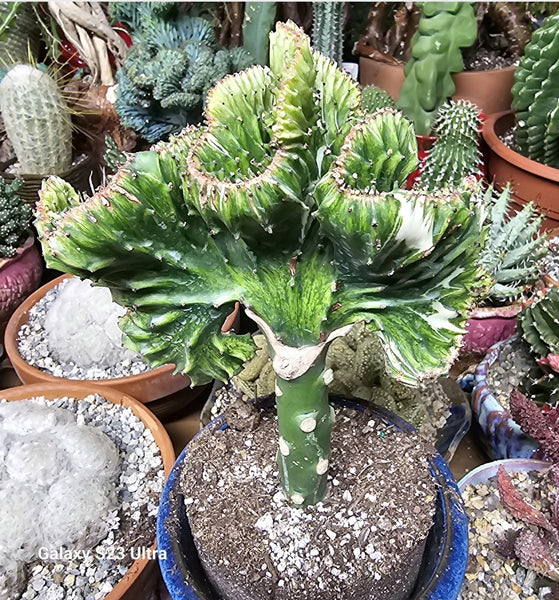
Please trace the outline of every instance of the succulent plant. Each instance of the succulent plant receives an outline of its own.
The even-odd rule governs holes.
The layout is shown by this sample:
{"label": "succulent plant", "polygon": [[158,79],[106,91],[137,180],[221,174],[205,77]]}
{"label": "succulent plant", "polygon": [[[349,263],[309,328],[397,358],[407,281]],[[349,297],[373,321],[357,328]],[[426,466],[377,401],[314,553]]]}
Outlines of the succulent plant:
{"label": "succulent plant", "polygon": [[490,186],[485,193],[484,200],[490,222],[488,238],[480,256],[480,263],[496,281],[489,291],[489,300],[498,303],[509,302],[524,296],[527,290],[541,275],[539,260],[547,253],[546,235],[537,233],[544,216],[538,215],[533,203],[529,203],[513,216],[509,217],[511,206],[511,189],[508,185],[499,194]]}
{"label": "succulent plant", "polygon": [[115,108],[124,126],[132,129],[151,142],[167,139],[170,134],[180,132],[187,124],[200,122],[205,97],[210,88],[225,75],[244,69],[254,62],[252,58],[242,47],[230,50],[217,48],[214,31],[210,23],[202,18],[183,17],[174,21],[159,20],[151,16],[148,23],[143,26],[141,38],[133,45],[123,66],[117,73],[118,84]]}
{"label": "succulent plant", "polygon": [[482,158],[479,148],[479,136],[481,121],[478,107],[465,100],[452,101],[448,100],[439,107],[433,126],[433,135],[437,136],[437,140],[429,151],[420,168],[421,174],[417,185],[428,191],[432,191],[445,185],[450,186],[456,186],[467,176],[474,176],[479,177],[481,173],[480,166]]}
{"label": "succulent plant", "polygon": [[529,158],[555,168],[559,168],[559,76],[559,13],[555,13],[544,20],[541,27],[534,31],[532,38],[526,47],[525,52],[515,73],[514,78],[512,107],[516,112],[516,140],[520,153]]}
{"label": "succulent plant", "polygon": [[380,109],[387,108],[395,110],[398,110],[396,103],[387,92],[384,91],[374,85],[366,86],[362,91],[362,109],[368,114],[372,114]]}
{"label": "succulent plant", "polygon": [[411,39],[411,58],[404,67],[405,78],[398,99],[398,104],[412,121],[418,134],[428,134],[440,104],[455,93],[455,89],[452,74],[463,71],[461,48],[470,46],[475,40],[477,32],[477,26],[471,2],[424,2],[417,31]]}
{"label": "succulent plant", "polygon": [[268,65],[269,41],[269,34],[273,27],[276,18],[277,2],[245,2],[245,11],[243,25],[243,47],[254,58],[255,64]]}
{"label": "succulent plant", "polygon": [[25,240],[29,234],[29,228],[32,216],[32,210],[31,206],[21,199],[17,193],[23,182],[19,179],[15,179],[9,184],[5,179],[0,177],[0,258],[9,258],[15,255],[17,250]]}
{"label": "succulent plant", "polygon": [[63,174],[72,164],[72,127],[70,111],[55,81],[48,73],[26,64],[17,64],[7,73],[0,84],[0,107],[7,135],[13,146],[20,165],[19,170],[20,174],[55,175]]}
{"label": "succulent plant", "polygon": [[518,319],[518,323],[522,336],[530,345],[534,354],[540,358],[545,358],[551,354],[559,354],[559,288],[554,287],[549,289],[546,293],[539,298],[525,306],[519,315]]}
{"label": "succulent plant", "polygon": [[0,2],[0,72],[2,77],[8,69],[16,64],[29,62],[37,59],[39,51],[39,28],[32,3],[23,2]]}
{"label": "succulent plant", "polygon": [[320,52],[332,59],[337,64],[341,66],[343,51],[343,20],[344,2],[331,1],[333,2],[312,2],[313,15],[312,36],[313,47]]}
{"label": "succulent plant", "polygon": [[411,124],[399,114],[386,110],[367,117],[360,109],[360,88],[330,60],[312,49],[304,32],[290,22],[279,24],[271,36],[270,67],[256,66],[219,82],[208,95],[203,126],[186,128],[180,136],[131,158],[105,187],[84,203],[64,181],[53,177],[43,185],[36,224],[50,266],[94,279],[111,288],[114,300],[130,309],[121,322],[126,346],[139,352],[154,366],[172,362],[196,383],[216,377],[226,381],[255,353],[250,335],[221,334],[221,324],[237,299],[267,338],[276,377],[280,476],[286,496],[298,507],[316,503],[326,496],[332,415],[326,387],[333,375],[324,362],[328,345],[363,319],[385,348],[387,371],[406,382],[446,369],[456,350],[478,272],[477,258],[484,233],[471,188],[429,193],[401,187],[417,165],[415,136]]}

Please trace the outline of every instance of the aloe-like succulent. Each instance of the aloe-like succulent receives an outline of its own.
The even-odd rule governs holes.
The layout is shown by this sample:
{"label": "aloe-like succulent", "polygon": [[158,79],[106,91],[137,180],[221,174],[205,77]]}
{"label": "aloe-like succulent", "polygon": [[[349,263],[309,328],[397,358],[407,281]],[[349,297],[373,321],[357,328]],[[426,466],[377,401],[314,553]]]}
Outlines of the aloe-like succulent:
{"label": "aloe-like succulent", "polygon": [[389,371],[403,381],[414,381],[422,373],[431,374],[448,367],[470,303],[469,292],[478,278],[479,239],[484,235],[470,188],[430,193],[403,189],[407,177],[417,166],[417,148],[413,127],[401,114],[386,110],[366,117],[360,108],[360,88],[330,60],[313,49],[303,31],[289,21],[271,34],[270,67],[255,66],[220,81],[207,96],[204,125],[190,127],[169,142],[133,156],[103,189],[84,203],[66,182],[53,177],[43,186],[36,224],[50,266],[94,279],[111,288],[114,299],[130,309],[120,322],[126,344],[155,366],[172,362],[196,383],[232,376],[255,351],[250,335],[221,334],[221,324],[238,299],[267,338],[277,382],[276,391],[279,432],[279,470],[284,491],[296,507],[314,504],[326,496],[332,417],[326,386],[333,375],[324,363],[329,342],[346,333],[356,321],[365,320],[384,345]]}
{"label": "aloe-like succulent", "polygon": [[546,235],[538,233],[543,217],[538,214],[533,203],[529,203],[512,217],[509,216],[511,205],[511,186],[506,186],[499,194],[490,186],[485,193],[483,200],[490,221],[488,238],[479,260],[495,281],[489,292],[489,300],[498,303],[510,302],[523,296],[529,287],[537,281],[541,275],[540,261],[547,252]]}

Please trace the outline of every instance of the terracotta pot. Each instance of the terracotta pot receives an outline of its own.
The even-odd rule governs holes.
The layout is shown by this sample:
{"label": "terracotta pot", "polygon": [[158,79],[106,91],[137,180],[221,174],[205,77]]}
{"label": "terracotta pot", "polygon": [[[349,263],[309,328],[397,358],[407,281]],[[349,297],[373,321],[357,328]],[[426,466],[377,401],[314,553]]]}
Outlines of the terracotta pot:
{"label": "terracotta pot", "polygon": [[[91,394],[99,394],[111,402],[130,408],[133,412],[151,432],[160,451],[166,478],[169,474],[176,459],[171,441],[166,431],[159,421],[152,415],[150,411],[135,399],[115,389],[90,385],[78,384],[66,380],[62,383],[21,386],[1,391],[0,398],[10,401],[18,401],[38,396],[42,396],[49,400],[65,396],[81,400]],[[131,566],[121,580],[103,600],[135,600],[146,597],[146,591],[157,584],[156,570],[158,565],[155,560],[147,558],[138,558]],[[155,541],[150,549],[155,550],[156,546]]]}
{"label": "terracotta pot", "polygon": [[517,316],[523,307],[520,301],[506,306],[498,307],[481,307],[470,310],[466,327],[466,333],[463,338],[461,352],[485,353],[495,344],[510,337],[516,333]]}
{"label": "terracotta pot", "polygon": [[[89,152],[80,160],[74,164],[66,171],[59,176],[68,182],[78,191],[91,193],[91,188],[100,184],[100,171],[98,162],[94,157],[93,153]],[[38,193],[41,188],[43,180],[49,175],[21,174],[5,171],[8,167],[16,162],[15,158],[5,162],[0,163],[0,175],[10,183],[17,178],[22,179],[23,183],[21,187],[18,191],[18,195],[27,202],[34,206],[39,198]]]}
{"label": "terracotta pot", "polygon": [[483,127],[482,136],[488,147],[486,153],[487,179],[494,184],[497,190],[501,191],[508,181],[512,184],[512,203],[520,210],[527,202],[534,201],[540,211],[547,215],[541,227],[547,231],[559,227],[559,169],[552,168],[527,158],[509,148],[499,139],[499,135],[504,133],[514,125],[515,117],[512,111],[488,115]]}
{"label": "terracotta pot", "polygon": [[[466,99],[478,106],[482,112],[486,114],[508,110],[511,108],[513,79],[516,66],[512,66],[501,69],[486,71],[467,71],[452,75],[457,89],[452,99]],[[360,56],[360,83],[365,86],[373,84],[387,92],[396,101],[405,78],[403,64],[397,65],[387,64],[365,56]]]}
{"label": "terracotta pot", "polygon": [[[103,380],[93,380],[85,382],[106,389],[114,389],[124,393],[128,393],[141,402],[147,403],[170,395],[180,390],[184,390],[179,399],[180,404],[184,405],[192,400],[205,388],[201,386],[190,388],[191,379],[183,374],[173,375],[175,365],[169,364],[137,375]],[[59,383],[63,381],[79,381],[59,378],[44,372],[26,363],[19,353],[17,339],[20,328],[28,320],[30,309],[52,288],[72,275],[62,275],[42,287],[23,302],[13,314],[7,326],[5,336],[5,349],[15,371],[23,384],[44,383]],[[223,327],[228,330],[233,328],[239,317],[239,308],[237,304],[234,311],[229,317]]]}
{"label": "terracotta pot", "polygon": [[0,259],[0,334],[2,333],[9,318],[14,311],[25,299],[32,292],[37,288],[40,283],[43,271],[43,263],[41,255],[34,245],[34,239],[31,235],[18,250],[14,257],[4,259]]}

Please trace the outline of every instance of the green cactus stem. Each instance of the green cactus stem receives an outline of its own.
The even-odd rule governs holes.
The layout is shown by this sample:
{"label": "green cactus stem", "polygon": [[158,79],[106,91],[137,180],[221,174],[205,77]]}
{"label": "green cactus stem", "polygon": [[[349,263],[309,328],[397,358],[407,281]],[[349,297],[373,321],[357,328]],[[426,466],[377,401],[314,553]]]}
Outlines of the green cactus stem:
{"label": "green cactus stem", "polygon": [[542,297],[524,307],[518,317],[518,326],[523,337],[530,346],[534,354],[539,358],[544,358],[551,354],[559,354],[559,288],[553,287],[548,290]]}
{"label": "green cactus stem", "polygon": [[384,109],[386,108],[394,110],[398,110],[396,103],[388,93],[373,85],[365,87],[362,91],[362,109],[368,114],[372,114],[378,110]]}
{"label": "green cactus stem", "polygon": [[401,114],[386,110],[367,116],[362,112],[360,88],[329,59],[311,48],[309,38],[293,22],[279,23],[270,40],[270,68],[257,65],[216,83],[207,97],[204,124],[185,129],[177,138],[131,157],[103,189],[84,203],[66,182],[53,177],[43,185],[36,224],[49,265],[102,282],[128,311],[121,321],[125,343],[154,365],[173,363],[197,384],[215,377],[227,381],[255,354],[252,337],[221,333],[222,322],[238,300],[266,337],[277,382],[279,430],[289,452],[279,452],[281,486],[295,506],[307,506],[325,497],[331,418],[325,391],[332,372],[325,368],[324,354],[333,340],[346,334],[356,321],[365,321],[385,348],[387,370],[406,383],[445,370],[457,351],[462,326],[471,301],[469,291],[478,279],[477,259],[484,234],[469,182],[452,191],[429,193],[404,188],[407,178],[417,167],[417,144],[412,126]]}
{"label": "green cactus stem", "polygon": [[517,128],[516,133],[516,140],[520,153],[531,159],[559,169],[559,12],[546,18],[541,27],[534,31],[532,38],[526,47],[524,55],[514,76],[512,108],[516,111]]}
{"label": "green cactus stem", "polygon": [[313,47],[320,52],[329,57],[341,67],[343,52],[343,18],[344,2],[312,2],[313,14],[313,20],[312,33]]}
{"label": "green cactus stem", "polygon": [[19,174],[58,175],[68,170],[72,161],[72,131],[71,116],[67,105],[55,81],[49,74],[29,65],[21,64],[12,68],[5,76],[0,84],[0,108],[8,137],[13,145],[19,164]]}
{"label": "green cactus stem", "polygon": [[428,191],[433,191],[443,186],[456,186],[467,176],[481,176],[480,166],[482,159],[479,149],[479,136],[481,121],[478,108],[467,101],[463,100],[454,101],[450,100],[441,105],[433,125],[433,133],[437,139],[421,166],[421,174],[418,182],[419,186]]}
{"label": "green cactus stem", "polygon": [[243,24],[243,48],[250,53],[254,59],[256,64],[264,65],[268,64],[269,40],[269,35],[273,27],[275,21],[277,6],[277,2],[245,2],[245,12]]}
{"label": "green cactus stem", "polygon": [[461,48],[470,46],[475,40],[477,33],[477,25],[471,2],[424,2],[418,28],[411,41],[412,57],[405,65],[405,79],[398,98],[398,104],[414,124],[418,134],[428,134],[440,104],[453,95],[456,89],[451,74],[463,71]]}

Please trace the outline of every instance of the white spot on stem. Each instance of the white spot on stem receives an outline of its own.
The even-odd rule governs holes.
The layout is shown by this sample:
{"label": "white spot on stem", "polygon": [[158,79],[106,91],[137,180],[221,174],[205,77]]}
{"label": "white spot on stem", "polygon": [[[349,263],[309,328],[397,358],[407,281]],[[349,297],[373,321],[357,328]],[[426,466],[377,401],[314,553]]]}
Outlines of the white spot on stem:
{"label": "white spot on stem", "polygon": [[280,437],[279,440],[279,448],[280,452],[283,456],[287,456],[290,454],[290,450],[289,446],[285,440],[284,438]]}
{"label": "white spot on stem", "polygon": [[313,431],[316,427],[316,419],[311,417],[308,417],[301,421],[300,425],[299,426],[302,431],[306,433],[309,433]]}
{"label": "white spot on stem", "polygon": [[320,459],[316,466],[316,471],[318,475],[322,475],[326,473],[328,469],[329,465],[329,460],[327,459]]}
{"label": "white spot on stem", "polygon": [[304,503],[304,497],[300,494],[296,493],[291,495],[291,501],[296,505],[300,505]]}
{"label": "white spot on stem", "polygon": [[275,393],[276,397],[281,397],[283,394],[282,390],[279,387],[277,383],[275,385]]}

